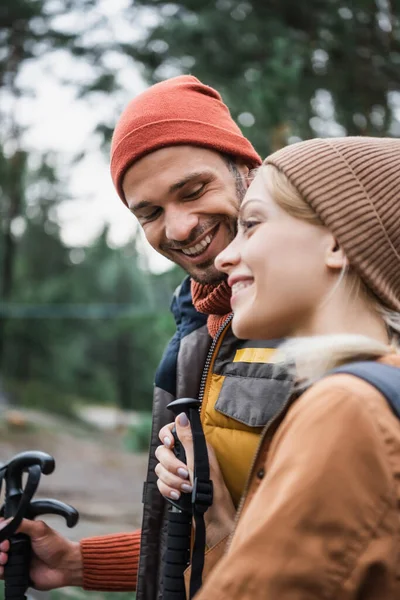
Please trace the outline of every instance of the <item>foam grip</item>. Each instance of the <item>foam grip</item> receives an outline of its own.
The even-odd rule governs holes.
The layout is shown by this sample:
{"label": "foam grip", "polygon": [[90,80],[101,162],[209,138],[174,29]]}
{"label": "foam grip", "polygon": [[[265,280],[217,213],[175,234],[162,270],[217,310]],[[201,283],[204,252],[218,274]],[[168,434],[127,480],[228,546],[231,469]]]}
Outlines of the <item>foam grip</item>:
{"label": "foam grip", "polygon": [[189,563],[190,557],[190,546],[192,523],[191,516],[183,512],[170,512],[168,519],[167,542],[167,547],[164,558],[164,579],[163,600],[185,600],[186,597],[183,574]]}
{"label": "foam grip", "polygon": [[4,569],[5,593],[5,600],[23,600],[26,598],[25,594],[28,588],[31,584],[29,573],[31,554],[31,545],[30,538],[24,534],[16,534],[10,540],[10,546],[7,563]]}

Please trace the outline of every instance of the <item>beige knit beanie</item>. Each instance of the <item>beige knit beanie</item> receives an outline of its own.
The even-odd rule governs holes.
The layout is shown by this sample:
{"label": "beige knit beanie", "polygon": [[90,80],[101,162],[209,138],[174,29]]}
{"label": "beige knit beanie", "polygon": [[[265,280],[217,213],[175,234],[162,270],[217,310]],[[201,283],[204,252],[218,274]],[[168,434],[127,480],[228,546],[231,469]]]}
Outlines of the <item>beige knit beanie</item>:
{"label": "beige knit beanie", "polygon": [[385,138],[359,137],[315,139],[290,145],[269,156],[263,163],[273,165],[285,174],[306,202],[310,204],[325,225],[335,236],[343,248],[351,264],[365,282],[389,308],[400,311],[400,140]]}

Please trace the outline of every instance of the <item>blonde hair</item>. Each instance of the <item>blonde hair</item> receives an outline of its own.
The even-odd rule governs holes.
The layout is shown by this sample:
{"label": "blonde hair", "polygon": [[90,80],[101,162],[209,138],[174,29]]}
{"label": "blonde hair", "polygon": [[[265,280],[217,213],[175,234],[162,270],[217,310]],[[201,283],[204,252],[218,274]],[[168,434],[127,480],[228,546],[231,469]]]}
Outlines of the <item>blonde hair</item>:
{"label": "blonde hair", "polygon": [[[327,372],[337,366],[356,360],[377,359],[395,352],[400,353],[399,341],[400,337],[400,313],[392,310],[388,309],[350,266],[344,268],[340,274],[338,283],[334,290],[345,280],[350,284],[349,292],[352,297],[363,296],[372,310],[382,318],[388,332],[390,344],[385,344],[367,336],[352,334],[338,334],[293,338],[283,343],[279,348],[277,355],[278,366],[290,371],[299,382],[299,386],[307,386],[321,377]],[[277,204],[289,214],[294,217],[322,227],[325,225],[307,202],[305,202],[298,191],[289,180],[286,175],[273,165],[268,164],[259,168],[269,190]]]}

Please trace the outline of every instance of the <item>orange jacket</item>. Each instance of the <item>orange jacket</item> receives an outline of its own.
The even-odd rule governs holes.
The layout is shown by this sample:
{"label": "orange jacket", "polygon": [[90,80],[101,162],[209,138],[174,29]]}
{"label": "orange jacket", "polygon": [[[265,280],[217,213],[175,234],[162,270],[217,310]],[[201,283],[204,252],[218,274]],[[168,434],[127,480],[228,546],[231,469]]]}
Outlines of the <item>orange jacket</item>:
{"label": "orange jacket", "polygon": [[[221,559],[213,566],[213,555],[219,558],[221,545],[209,551],[207,557],[207,570],[213,567],[195,600],[243,600],[393,600],[400,597],[400,423],[382,395],[371,385],[351,375],[340,374],[326,378],[317,383],[295,401],[265,429],[239,513],[237,525]],[[381,361],[400,367],[400,356],[394,355]]]}

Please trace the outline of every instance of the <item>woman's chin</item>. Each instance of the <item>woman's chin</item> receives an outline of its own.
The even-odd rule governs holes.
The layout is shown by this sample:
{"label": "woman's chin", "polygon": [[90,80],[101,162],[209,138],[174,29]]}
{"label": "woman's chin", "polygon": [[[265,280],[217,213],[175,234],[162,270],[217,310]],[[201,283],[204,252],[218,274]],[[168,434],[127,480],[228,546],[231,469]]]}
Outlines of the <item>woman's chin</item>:
{"label": "woman's chin", "polygon": [[250,316],[247,318],[241,315],[237,315],[234,313],[232,324],[232,329],[233,333],[237,338],[242,339],[257,339],[256,330],[254,320]]}

